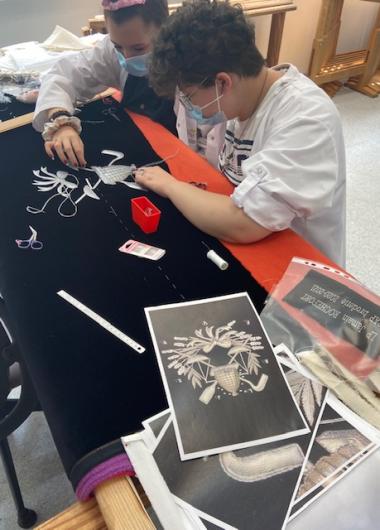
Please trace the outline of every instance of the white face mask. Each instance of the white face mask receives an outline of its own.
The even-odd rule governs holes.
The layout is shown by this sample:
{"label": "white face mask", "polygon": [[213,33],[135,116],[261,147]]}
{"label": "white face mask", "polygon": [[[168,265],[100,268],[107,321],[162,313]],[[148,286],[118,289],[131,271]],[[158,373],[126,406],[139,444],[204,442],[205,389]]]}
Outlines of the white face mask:
{"label": "white face mask", "polygon": [[[189,97],[182,94],[180,94],[180,100],[184,105],[186,110],[189,117],[196,120],[199,125],[207,125],[214,126],[220,123],[227,121],[227,118],[224,113],[221,109],[219,100],[223,97],[223,94],[218,94],[218,88],[215,80],[215,85],[216,97],[210,102],[202,106],[195,105],[190,101]],[[218,112],[209,117],[204,117],[202,110],[216,102],[218,102]]]}

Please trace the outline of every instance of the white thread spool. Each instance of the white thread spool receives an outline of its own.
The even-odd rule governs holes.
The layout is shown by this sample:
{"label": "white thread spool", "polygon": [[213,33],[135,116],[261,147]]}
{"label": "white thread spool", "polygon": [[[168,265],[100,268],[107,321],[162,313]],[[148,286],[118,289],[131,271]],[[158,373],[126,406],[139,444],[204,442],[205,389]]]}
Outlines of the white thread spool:
{"label": "white thread spool", "polygon": [[229,266],[230,265],[213,250],[209,250],[207,253],[207,258],[211,260],[214,263],[222,270],[226,270]]}

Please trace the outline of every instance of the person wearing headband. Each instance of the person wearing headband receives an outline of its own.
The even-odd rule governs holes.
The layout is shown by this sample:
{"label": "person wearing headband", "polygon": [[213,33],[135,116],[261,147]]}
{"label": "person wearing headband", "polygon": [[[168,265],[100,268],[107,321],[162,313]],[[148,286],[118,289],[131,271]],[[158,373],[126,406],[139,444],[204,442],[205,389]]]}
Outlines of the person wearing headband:
{"label": "person wearing headband", "polygon": [[290,64],[283,64],[269,69],[255,44],[254,28],[245,18],[241,7],[224,1],[196,0],[179,8],[167,21],[157,37],[150,64],[150,83],[159,95],[168,96],[177,93],[188,114],[200,122],[212,125],[227,121],[225,139],[219,158],[219,169],[235,187],[231,197],[203,190],[177,180],[159,167],[145,168],[136,172],[136,182],[171,200],[187,219],[203,231],[222,240],[239,243],[255,242],[275,232],[290,228],[314,245],[337,263],[344,266],[345,258],[345,200],[346,190],[345,167],[345,152],[341,121],[336,108],[327,94]]}
{"label": "person wearing headband", "polygon": [[33,123],[36,130],[42,132],[47,154],[52,158],[57,154],[63,163],[78,167],[86,165],[84,146],[80,136],[81,128],[79,118],[73,116],[76,102],[90,99],[107,88],[112,87],[123,91],[122,105],[131,110],[145,115],[162,124],[172,132],[176,132],[176,116],[173,109],[173,100],[161,98],[150,88],[147,75],[148,71],[147,67],[153,43],[161,26],[168,16],[167,0],[103,0],[102,4],[108,33],[94,48],[60,59],[44,78],[37,103]]}

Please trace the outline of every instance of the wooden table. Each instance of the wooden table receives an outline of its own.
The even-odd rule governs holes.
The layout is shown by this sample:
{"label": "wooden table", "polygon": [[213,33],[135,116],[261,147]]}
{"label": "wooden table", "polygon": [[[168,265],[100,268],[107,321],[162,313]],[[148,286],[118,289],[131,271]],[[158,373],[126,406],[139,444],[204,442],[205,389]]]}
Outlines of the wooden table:
{"label": "wooden table", "polygon": [[[149,530],[155,528],[144,508],[141,498],[142,489],[138,492],[131,479],[127,477],[120,477],[103,482],[95,490],[95,500],[85,503],[78,503],[38,528],[45,530],[50,529],[75,530],[94,530],[106,528],[113,530]],[[288,262],[296,253],[296,249],[304,249],[303,255],[313,260],[324,261],[322,254],[288,230],[281,234],[276,234],[266,240],[255,245],[256,260],[252,263],[251,255],[243,255],[250,250],[246,244],[242,249],[243,253],[240,257],[241,262],[246,268],[250,264],[257,268],[261,262],[269,265],[262,270],[261,266],[256,270],[255,277],[270,291],[271,284],[276,281],[282,276]],[[158,154],[164,158],[165,153],[158,149],[158,144],[163,141],[159,133],[160,126],[149,121],[149,127],[145,126],[144,133],[146,138]],[[0,133],[30,123],[33,115],[25,115],[0,124]],[[196,154],[189,151],[186,168],[193,166],[194,172],[200,160]],[[283,263],[279,264],[281,260],[272,260],[274,253],[278,253],[280,241],[283,236],[286,240],[286,245],[282,245]],[[140,117],[139,123],[142,127],[147,118]],[[173,148],[168,144],[167,148],[171,153]],[[188,151],[186,145],[180,148]],[[173,160],[171,164],[182,162]],[[227,186],[223,181],[222,185]]]}

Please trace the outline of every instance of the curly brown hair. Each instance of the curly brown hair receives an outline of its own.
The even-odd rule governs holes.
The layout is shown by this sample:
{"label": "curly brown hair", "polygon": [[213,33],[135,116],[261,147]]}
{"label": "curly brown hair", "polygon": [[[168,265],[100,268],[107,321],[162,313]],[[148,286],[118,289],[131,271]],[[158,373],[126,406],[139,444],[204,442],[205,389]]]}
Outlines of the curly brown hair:
{"label": "curly brown hair", "polygon": [[217,73],[222,72],[234,73],[242,77],[257,76],[264,65],[263,57],[256,47],[254,26],[248,22],[244,16],[241,6],[237,5],[232,6],[227,1],[205,0],[197,0],[185,3],[172,15],[168,19],[161,29],[153,50],[150,66],[150,84],[159,95],[172,97],[177,86],[201,85],[206,87],[214,84]]}
{"label": "curly brown hair", "polygon": [[104,10],[105,17],[111,19],[114,23],[119,25],[135,17],[141,17],[146,24],[153,24],[158,27],[162,25],[169,15],[167,0],[146,0],[144,4],[139,4],[118,9],[114,11]]}

